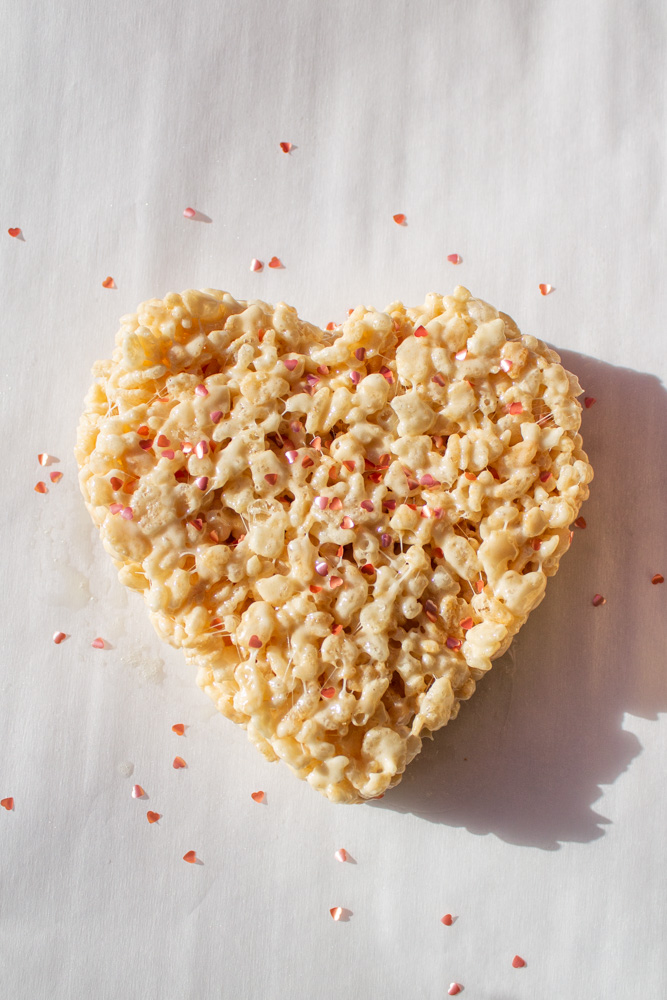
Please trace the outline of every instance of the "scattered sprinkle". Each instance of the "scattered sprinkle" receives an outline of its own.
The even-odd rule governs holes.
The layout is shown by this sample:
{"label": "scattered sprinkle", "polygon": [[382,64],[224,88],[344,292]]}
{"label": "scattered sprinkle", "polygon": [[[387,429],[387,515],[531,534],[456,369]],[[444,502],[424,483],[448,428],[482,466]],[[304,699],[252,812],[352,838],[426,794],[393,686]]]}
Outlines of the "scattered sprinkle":
{"label": "scattered sprinkle", "polygon": [[343,863],[347,861],[348,855],[345,849],[341,848],[335,852],[335,857],[339,862]]}
{"label": "scattered sprinkle", "polygon": [[451,254],[447,255],[447,260],[452,264],[457,265],[462,263],[462,257],[456,253]]}
{"label": "scattered sprinkle", "polygon": [[253,258],[251,262],[250,269],[251,271],[256,272],[263,270],[263,262],[257,258]]}
{"label": "scattered sprinkle", "polygon": [[175,769],[182,769],[187,767],[187,765],[183,758],[179,756],[176,756],[173,761],[172,766]]}
{"label": "scattered sprinkle", "polygon": [[331,510],[341,510],[343,505],[342,504],[342,500],[338,497],[333,497],[330,502],[329,506]]}
{"label": "scattered sprinkle", "polygon": [[345,515],[342,519],[340,527],[345,530],[349,530],[355,527],[355,523],[349,516]]}
{"label": "scattered sprinkle", "polygon": [[386,548],[390,546],[392,542],[392,536],[388,533],[382,533],[381,538],[381,547]]}
{"label": "scattered sprinkle", "polygon": [[517,415],[523,413],[523,405],[521,402],[517,401],[510,404],[509,407],[508,412],[513,415]]}
{"label": "scattered sprinkle", "polygon": [[664,583],[664,577],[661,573],[657,573],[651,578],[651,583],[655,585]]}
{"label": "scattered sprinkle", "polygon": [[588,409],[593,406],[596,402],[596,399],[592,397],[585,397],[584,402],[585,407]]}
{"label": "scattered sprinkle", "polygon": [[51,456],[47,453],[39,453],[38,456],[38,461],[41,466],[47,466],[51,460]]}
{"label": "scattered sprinkle", "polygon": [[61,644],[64,640],[68,638],[67,634],[59,631],[54,633],[53,638],[53,642],[56,644]]}
{"label": "scattered sprinkle", "polygon": [[329,570],[329,566],[325,560],[317,560],[315,563],[315,570],[318,575],[324,576],[328,575]]}
{"label": "scattered sprinkle", "polygon": [[0,800],[0,805],[8,811],[12,811],[14,807],[14,801],[13,797],[7,797]]}
{"label": "scattered sprinkle", "polygon": [[151,449],[153,444],[152,440],[139,441],[139,445],[142,450],[146,451]]}
{"label": "scattered sprinkle", "polygon": [[455,359],[459,361],[465,360],[467,356],[467,350],[468,349],[464,348],[455,353]]}
{"label": "scattered sprinkle", "polygon": [[316,594],[321,592],[323,588],[322,586],[312,585],[313,584],[309,585],[309,589],[311,593]]}
{"label": "scattered sprinkle", "polygon": [[114,502],[109,506],[110,514],[114,515],[118,514],[123,508],[123,504],[118,502]]}
{"label": "scattered sprinkle", "polygon": [[422,324],[414,330],[414,336],[417,338],[423,338],[428,336],[428,332]]}
{"label": "scattered sprinkle", "polygon": [[103,287],[108,289],[112,289],[116,287],[113,277],[109,276],[102,282]]}
{"label": "scattered sprinkle", "polygon": [[339,921],[343,913],[343,908],[339,906],[333,907],[329,909],[330,914],[334,921]]}
{"label": "scattered sprinkle", "polygon": [[131,507],[125,506],[120,513],[122,518],[126,520],[133,520],[133,511]]}
{"label": "scattered sprinkle", "polygon": [[397,214],[393,215],[393,220],[399,225],[406,225],[406,216],[402,212]]}
{"label": "scattered sprinkle", "polygon": [[363,500],[360,504],[361,508],[369,512],[374,512],[374,507],[372,501],[368,500]]}
{"label": "scattered sprinkle", "polygon": [[298,359],[288,359],[283,361],[284,366],[291,372],[295,370],[298,365]]}
{"label": "scattered sprinkle", "polygon": [[294,463],[298,458],[298,452],[295,450],[285,451],[285,458],[289,465]]}
{"label": "scattered sprinkle", "polygon": [[365,360],[366,352],[365,348],[361,347],[361,348],[356,349],[354,353],[357,360],[361,361]]}
{"label": "scattered sprinkle", "polygon": [[209,534],[209,537],[216,545],[219,541],[219,536],[217,531],[216,530],[212,530]]}
{"label": "scattered sprinkle", "polygon": [[597,594],[593,597],[592,602],[593,606],[597,607],[605,604],[606,600],[601,594]]}
{"label": "scattered sprinkle", "polygon": [[223,416],[222,411],[219,410],[211,411],[210,418],[213,424],[217,424]]}
{"label": "scattered sprinkle", "polygon": [[34,486],[34,491],[41,494],[47,494],[48,490],[45,482],[40,481]]}
{"label": "scattered sprinkle", "polygon": [[452,982],[449,987],[448,992],[449,995],[456,995],[461,992],[462,986],[456,982]]}
{"label": "scattered sprinkle", "polygon": [[265,474],[265,479],[268,484],[272,486],[276,485],[279,476],[275,473]]}
{"label": "scattered sprinkle", "polygon": [[539,289],[542,295],[545,296],[549,294],[554,291],[554,287],[549,284],[539,284]]}
{"label": "scattered sprinkle", "polygon": [[484,589],[484,582],[482,579],[478,579],[475,584],[475,589],[477,593],[481,593]]}
{"label": "scattered sprinkle", "polygon": [[96,637],[91,644],[92,648],[99,649],[106,649],[106,644],[104,639],[100,637]]}
{"label": "scattered sprinkle", "polygon": [[21,235],[21,229],[17,227],[12,227],[8,229],[8,232],[11,237],[15,238]]}
{"label": "scattered sprinkle", "polygon": [[353,384],[357,385],[361,380],[361,374],[354,370],[350,372],[350,378]]}
{"label": "scattered sprinkle", "polygon": [[199,383],[194,390],[195,394],[199,396],[204,397],[208,396],[209,392],[205,385]]}
{"label": "scattered sprinkle", "polygon": [[150,810],[147,810],[147,819],[150,825],[156,822],[161,818],[161,814]]}
{"label": "scattered sprinkle", "polygon": [[460,621],[460,627],[465,631],[470,629],[474,626],[474,621],[472,617],[466,617]]}
{"label": "scattered sprinkle", "polygon": [[308,468],[313,466],[314,465],[314,461],[309,457],[311,456],[306,455],[303,459],[301,464],[303,468]]}
{"label": "scattered sprinkle", "polygon": [[251,793],[251,798],[257,803],[262,803],[265,798],[265,792],[261,790]]}
{"label": "scattered sprinkle", "polygon": [[539,477],[540,481],[544,483],[544,482],[548,481],[552,474],[549,470],[544,470],[540,475]]}
{"label": "scattered sprinkle", "polygon": [[512,961],[512,966],[515,968],[521,968],[526,966],[526,963],[524,959],[518,955],[515,955]]}
{"label": "scattered sprinkle", "polygon": [[450,649],[455,650],[459,650],[462,645],[462,641],[453,637],[449,636],[446,640],[446,646]]}
{"label": "scattered sprinkle", "polygon": [[156,441],[157,445],[161,448],[165,448],[169,446],[170,441],[164,434],[160,434]]}
{"label": "scattered sprinkle", "polygon": [[279,258],[274,255],[268,263],[269,268],[276,269],[283,268],[284,266]]}
{"label": "scattered sprinkle", "polygon": [[195,484],[197,488],[203,491],[207,489],[209,480],[207,476],[202,476],[195,479]]}
{"label": "scattered sprinkle", "polygon": [[190,850],[183,856],[183,860],[188,863],[193,864],[197,860],[196,856],[196,852],[194,850]]}
{"label": "scattered sprinkle", "polygon": [[209,451],[209,447],[208,442],[204,440],[200,440],[195,447],[195,454],[197,458],[202,459],[207,455]]}
{"label": "scattered sprinkle", "polygon": [[255,649],[261,649],[263,644],[261,640],[258,636],[253,634],[249,640],[249,647]]}
{"label": "scattered sprinkle", "polygon": [[132,789],[131,794],[133,798],[142,798],[145,794],[143,787],[138,784],[135,784]]}
{"label": "scattered sprinkle", "polygon": [[314,498],[314,505],[318,507],[319,509],[324,510],[328,507],[329,501],[327,497],[319,496]]}
{"label": "scattered sprinkle", "polygon": [[573,522],[577,528],[584,529],[587,527],[587,523],[584,517],[580,516]]}
{"label": "scattered sprinkle", "polygon": [[183,216],[186,218],[192,218],[196,215],[196,211],[191,207],[186,207],[183,212]]}
{"label": "scattered sprinkle", "polygon": [[355,469],[355,462],[351,460],[343,460],[342,464],[343,464],[346,469],[352,473]]}
{"label": "scattered sprinkle", "polygon": [[113,490],[116,491],[120,489],[122,485],[122,480],[117,477],[110,477],[110,484]]}
{"label": "scattered sprinkle", "polygon": [[338,576],[331,576],[329,582],[330,589],[335,589],[343,585],[343,579]]}
{"label": "scattered sprinkle", "polygon": [[321,688],[321,693],[322,697],[326,699],[330,699],[334,697],[336,693],[335,687],[327,687],[322,689]]}
{"label": "scattered sprinkle", "polygon": [[365,575],[373,575],[375,572],[375,568],[373,564],[369,562],[360,567],[360,572]]}
{"label": "scattered sprinkle", "polygon": [[464,476],[467,480],[471,481],[475,481],[477,480],[477,476],[473,473],[469,471],[464,472]]}
{"label": "scattered sprinkle", "polygon": [[393,372],[387,366],[381,366],[380,373],[385,379],[389,384],[393,384],[394,378]]}
{"label": "scattered sprinkle", "polygon": [[175,453],[173,449],[166,449],[161,452],[161,456],[166,459],[171,460],[175,458]]}
{"label": "scattered sprinkle", "polygon": [[441,919],[441,923],[446,926],[451,926],[453,922],[452,915],[448,913],[444,915]]}
{"label": "scattered sprinkle", "polygon": [[185,725],[181,723],[177,723],[179,724],[175,724],[171,727],[173,732],[181,737],[184,733],[185,729]]}
{"label": "scattered sprinkle", "polygon": [[293,148],[293,144],[287,141],[283,141],[279,143],[281,149],[284,153],[289,154]]}
{"label": "scattered sprinkle", "polygon": [[439,373],[435,373],[437,374],[432,377],[431,381],[443,388],[446,384],[444,377]]}
{"label": "scattered sprinkle", "polygon": [[500,367],[504,372],[509,373],[512,367],[512,361],[508,359],[503,358],[500,362]]}

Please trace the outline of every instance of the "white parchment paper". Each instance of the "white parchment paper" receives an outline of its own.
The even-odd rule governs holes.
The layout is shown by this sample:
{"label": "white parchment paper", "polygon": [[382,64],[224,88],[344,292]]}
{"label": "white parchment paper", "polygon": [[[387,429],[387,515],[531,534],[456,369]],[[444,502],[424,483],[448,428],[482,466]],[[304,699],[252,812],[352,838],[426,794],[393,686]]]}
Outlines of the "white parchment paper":
{"label": "white parchment paper", "polygon": [[[651,586],[652,574],[666,571],[666,414],[665,6],[658,0],[271,2],[5,2],[0,5],[0,198],[2,505],[0,716],[0,797],[14,796],[14,811],[0,810],[0,979],[3,995],[21,1000],[209,1000],[444,997],[454,980],[475,1000],[658,998],[665,995],[666,586]],[[190,287],[221,287],[240,297],[286,300],[314,322],[340,321],[350,306],[421,302],[428,291],[450,292],[459,282],[513,316],[522,330],[553,343],[597,403],[583,414],[583,435],[596,471],[586,521],[539,609],[454,724],[437,734],[398,788],[373,805],[337,808],[256,753],[243,733],[215,713],[177,652],[159,645],[140,602],[122,590],[78,496],[72,446],[92,361],[110,354],[119,317],[147,298]],[[286,267],[251,274],[250,261],[275,255]],[[40,496],[32,486],[55,468],[65,477]],[[41,470],[35,457],[46,450],[60,462]],[[332,922],[330,906],[351,910],[347,922]],[[135,781],[146,788],[147,801],[130,798]],[[203,863],[188,866],[180,858],[192,848]],[[56,629],[71,636],[58,647],[50,639]],[[262,788],[267,802],[256,806],[249,793]],[[188,725],[184,738],[170,732],[175,721]],[[356,863],[335,862],[344,846]],[[99,634],[111,648],[90,648]],[[163,817],[149,827],[148,807]],[[172,769],[177,752],[189,767]],[[528,966],[512,969],[516,952]]]}

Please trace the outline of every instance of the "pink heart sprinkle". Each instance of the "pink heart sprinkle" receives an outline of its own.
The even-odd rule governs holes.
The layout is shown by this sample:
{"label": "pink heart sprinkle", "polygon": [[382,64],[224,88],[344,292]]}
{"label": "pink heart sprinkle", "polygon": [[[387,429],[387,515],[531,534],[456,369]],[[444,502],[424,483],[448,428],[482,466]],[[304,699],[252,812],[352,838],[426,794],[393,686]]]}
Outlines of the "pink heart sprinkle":
{"label": "pink heart sprinkle", "polygon": [[105,641],[101,637],[97,637],[92,641],[91,646],[96,649],[105,649]]}
{"label": "pink heart sprinkle", "polygon": [[353,520],[348,516],[344,516],[342,520],[340,525],[343,530],[348,530],[353,529],[355,525]]}
{"label": "pink heart sprinkle", "polygon": [[279,144],[281,149],[284,153],[289,154],[293,148],[293,144],[288,141],[281,141]]}
{"label": "pink heart sprinkle", "polygon": [[142,798],[145,794],[145,792],[141,785],[135,784],[132,789],[131,793],[133,798]]}
{"label": "pink heart sprinkle", "polygon": [[118,514],[123,508],[123,503],[115,502],[110,505],[109,509],[112,515]]}
{"label": "pink heart sprinkle", "polygon": [[373,512],[374,508],[373,503],[369,500],[363,500],[360,504],[361,508],[369,512]]}
{"label": "pink heart sprinkle", "polygon": [[459,361],[465,360],[467,356],[467,349],[464,348],[455,353],[455,359]]}
{"label": "pink heart sprinkle", "polygon": [[186,208],[183,212],[183,216],[187,218],[192,218],[196,215],[196,211],[191,207],[186,207]]}
{"label": "pink heart sprinkle", "polygon": [[53,642],[56,644],[61,644],[64,640],[68,638],[67,634],[61,631],[54,633],[53,638]]}
{"label": "pink heart sprinkle", "polygon": [[265,798],[265,792],[261,790],[251,793],[251,798],[257,803],[262,803]]}
{"label": "pink heart sprinkle", "polygon": [[441,923],[446,926],[451,926],[453,922],[452,915],[448,913],[444,915],[441,919]]}
{"label": "pink heart sprinkle", "polygon": [[502,358],[500,362],[500,368],[507,373],[511,370],[513,364],[511,360]]}
{"label": "pink heart sprinkle", "polygon": [[606,603],[606,599],[600,594],[596,594],[592,600],[592,604],[596,607],[604,605]]}
{"label": "pink heart sprinkle", "polygon": [[121,512],[121,517],[126,520],[133,520],[133,511],[131,507],[125,506]]}
{"label": "pink heart sprinkle", "polygon": [[518,955],[515,955],[512,961],[512,966],[515,968],[521,968],[526,966],[526,963],[524,959]]}
{"label": "pink heart sprinkle", "polygon": [[462,263],[462,257],[456,253],[451,254],[447,255],[447,260],[451,263],[455,265]]}
{"label": "pink heart sprinkle", "polygon": [[256,635],[252,635],[249,640],[249,647],[255,649],[261,649],[263,644],[260,638]]}
{"label": "pink heart sprinkle", "polygon": [[450,984],[448,991],[448,995],[456,995],[461,992],[462,987],[459,983],[454,982]]}
{"label": "pink heart sprinkle", "polygon": [[336,693],[336,689],[333,687],[322,688],[321,693],[322,697],[326,699],[330,699],[334,697]]}
{"label": "pink heart sprinkle", "polygon": [[212,423],[215,424],[219,423],[219,422],[222,417],[222,411],[216,410],[211,412],[210,417]]}
{"label": "pink heart sprinkle", "polygon": [[406,216],[402,212],[397,214],[393,215],[393,220],[399,225],[404,225],[406,221]]}
{"label": "pink heart sprinkle", "polygon": [[203,491],[207,489],[209,479],[205,476],[202,476],[195,479],[195,484],[197,488]]}
{"label": "pink heart sprinkle", "polygon": [[263,262],[257,258],[253,258],[251,262],[250,269],[253,272],[257,272],[263,270]]}
{"label": "pink heart sprinkle", "polygon": [[343,847],[335,852],[335,857],[339,862],[343,863],[347,861],[348,856],[346,851]]}
{"label": "pink heart sprinkle", "polygon": [[291,372],[295,370],[298,365],[298,359],[288,359],[283,361],[284,366]]}
{"label": "pink heart sprinkle", "polygon": [[199,383],[194,390],[195,394],[199,396],[204,397],[208,396],[209,392],[205,385]]}

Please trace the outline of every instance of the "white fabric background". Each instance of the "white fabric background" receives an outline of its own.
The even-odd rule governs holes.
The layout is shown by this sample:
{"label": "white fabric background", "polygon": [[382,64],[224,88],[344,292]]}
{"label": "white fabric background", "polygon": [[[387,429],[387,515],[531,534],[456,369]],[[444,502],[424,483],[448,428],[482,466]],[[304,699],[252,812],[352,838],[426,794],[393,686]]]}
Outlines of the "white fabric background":
{"label": "white fabric background", "polygon": [[[473,1000],[659,998],[667,993],[664,961],[667,677],[665,661],[665,587],[650,586],[652,573],[667,572],[665,535],[666,353],[665,6],[658,0],[466,2],[147,1],[35,3],[5,0],[0,7],[2,126],[0,184],[2,506],[0,796],[14,795],[15,812],[0,811],[0,979],[4,995],[23,1000],[86,998],[328,1000],[351,996],[441,998],[455,979]],[[72,441],[92,361],[109,355],[119,316],[146,298],[193,286],[225,288],[237,296],[288,301],[312,321],[341,320],[349,306],[420,302],[430,290],[448,292],[460,282],[515,317],[521,329],[552,342],[598,402],[584,414],[583,436],[596,472],[586,519],[543,604],[454,724],[437,734],[397,789],[372,806],[334,807],[280,766],[266,764],[238,729],[215,714],[177,653],[158,644],[139,601],[124,593],[91,527],[77,490]],[[40,450],[59,456],[64,479],[45,496],[34,494]],[[286,269],[251,274],[249,260],[275,254]],[[335,924],[327,911],[336,904],[353,911],[349,922]],[[332,853],[343,845],[358,863],[339,865]],[[188,204],[211,218],[211,223],[183,219]],[[135,780],[150,794],[148,804],[129,797]],[[90,649],[95,635],[109,639],[112,650]],[[57,648],[50,635],[61,628],[72,637]],[[178,720],[190,726],[182,740],[169,729]],[[249,799],[258,787],[268,792],[265,807]],[[176,752],[189,762],[185,772],[170,767]],[[147,807],[164,814],[159,824],[147,825]],[[460,917],[450,929],[439,922],[448,910]],[[522,971],[510,967],[516,951],[529,963]],[[537,292],[540,281],[557,287],[547,299]],[[24,242],[6,236],[9,226],[21,226]],[[589,603],[597,590],[608,600],[597,610]],[[281,139],[298,147],[288,157],[279,150]],[[193,848],[203,865],[180,861]],[[101,288],[109,273],[118,290]]]}

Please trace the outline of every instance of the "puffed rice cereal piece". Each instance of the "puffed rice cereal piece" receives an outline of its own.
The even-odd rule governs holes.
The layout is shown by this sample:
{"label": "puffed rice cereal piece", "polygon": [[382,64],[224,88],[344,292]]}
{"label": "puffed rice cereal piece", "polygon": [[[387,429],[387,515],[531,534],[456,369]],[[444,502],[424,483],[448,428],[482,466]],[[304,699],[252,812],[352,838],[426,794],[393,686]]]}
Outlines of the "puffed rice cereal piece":
{"label": "puffed rice cereal piece", "polygon": [[250,739],[269,760],[282,760],[334,803],[375,798],[397,783],[427,734],[447,725],[544,596],[547,578],[555,573],[594,473],[582,448],[578,380],[562,368],[555,352],[533,336],[522,336],[511,319],[458,286],[450,297],[430,294],[417,309],[393,303],[384,313],[358,306],[341,327],[329,333],[301,320],[289,305],[237,301],[228,293],[208,288],[152,299],[122,319],[112,359],[97,363],[78,431],[76,451],[84,500],[125,585],[143,594],[159,636],[183,650],[200,686],[225,716],[246,728]]}

